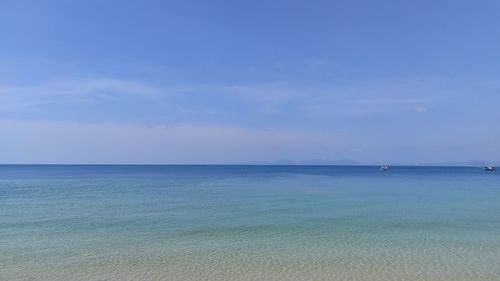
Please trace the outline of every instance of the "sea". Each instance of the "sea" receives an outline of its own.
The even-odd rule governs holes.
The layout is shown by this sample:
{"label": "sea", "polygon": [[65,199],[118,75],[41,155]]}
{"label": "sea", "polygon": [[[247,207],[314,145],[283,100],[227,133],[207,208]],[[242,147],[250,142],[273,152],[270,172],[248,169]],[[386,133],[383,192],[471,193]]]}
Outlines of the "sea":
{"label": "sea", "polygon": [[427,281],[440,280],[459,281],[500,280],[500,172],[487,172],[478,167],[415,167],[393,166],[384,172],[372,166],[157,165],[0,165],[0,280],[11,281],[25,280],[42,281],[77,280],[169,280],[211,280],[216,281],[235,280],[300,280]]}

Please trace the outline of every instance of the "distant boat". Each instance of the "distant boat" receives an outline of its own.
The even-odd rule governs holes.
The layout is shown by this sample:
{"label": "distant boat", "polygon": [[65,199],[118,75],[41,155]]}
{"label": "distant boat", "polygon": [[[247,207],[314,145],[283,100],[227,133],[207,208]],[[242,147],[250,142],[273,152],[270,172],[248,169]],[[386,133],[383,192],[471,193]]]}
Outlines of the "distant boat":
{"label": "distant boat", "polygon": [[380,167],[380,171],[387,171],[389,169],[388,166],[385,165]]}
{"label": "distant boat", "polygon": [[492,166],[484,166],[483,169],[485,171],[496,171],[496,167]]}

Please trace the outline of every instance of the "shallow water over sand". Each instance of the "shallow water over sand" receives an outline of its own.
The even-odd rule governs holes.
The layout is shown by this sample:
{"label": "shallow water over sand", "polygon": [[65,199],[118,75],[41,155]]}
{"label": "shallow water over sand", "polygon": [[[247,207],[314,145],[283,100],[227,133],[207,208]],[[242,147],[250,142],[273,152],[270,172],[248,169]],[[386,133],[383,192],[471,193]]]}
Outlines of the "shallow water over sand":
{"label": "shallow water over sand", "polygon": [[487,173],[478,168],[425,168],[393,167],[387,172],[379,172],[377,167],[272,166],[0,166],[0,280],[371,280],[500,280],[500,172]]}

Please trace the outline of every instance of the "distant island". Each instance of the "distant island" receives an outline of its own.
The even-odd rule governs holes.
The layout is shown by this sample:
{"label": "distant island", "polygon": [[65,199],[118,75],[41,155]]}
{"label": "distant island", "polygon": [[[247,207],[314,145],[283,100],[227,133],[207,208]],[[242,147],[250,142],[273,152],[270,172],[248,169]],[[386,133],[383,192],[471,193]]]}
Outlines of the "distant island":
{"label": "distant island", "polygon": [[350,159],[340,159],[336,160],[322,159],[314,159],[310,160],[296,161],[288,159],[277,159],[279,160],[263,161],[249,161],[225,163],[220,164],[241,165],[331,165],[354,166],[374,166],[385,165],[389,164],[395,166],[474,166],[480,167],[486,165],[500,165],[500,160],[493,161],[489,160],[480,160],[458,161],[446,161],[433,163],[431,162],[413,163],[391,162],[383,162],[385,161],[377,162],[363,162]]}

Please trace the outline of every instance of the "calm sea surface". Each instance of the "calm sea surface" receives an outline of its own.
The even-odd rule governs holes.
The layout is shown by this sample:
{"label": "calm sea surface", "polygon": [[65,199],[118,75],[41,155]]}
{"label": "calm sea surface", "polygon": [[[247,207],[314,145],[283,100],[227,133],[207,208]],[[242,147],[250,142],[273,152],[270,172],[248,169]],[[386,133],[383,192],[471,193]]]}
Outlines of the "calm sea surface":
{"label": "calm sea surface", "polygon": [[485,172],[475,167],[392,167],[388,172],[380,172],[377,167],[301,166],[0,166],[0,280],[174,280],[367,280],[448,280],[452,281],[500,280],[500,172]]}

